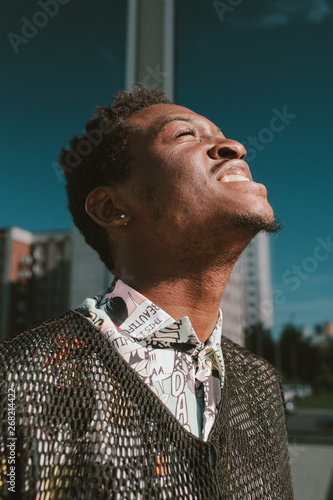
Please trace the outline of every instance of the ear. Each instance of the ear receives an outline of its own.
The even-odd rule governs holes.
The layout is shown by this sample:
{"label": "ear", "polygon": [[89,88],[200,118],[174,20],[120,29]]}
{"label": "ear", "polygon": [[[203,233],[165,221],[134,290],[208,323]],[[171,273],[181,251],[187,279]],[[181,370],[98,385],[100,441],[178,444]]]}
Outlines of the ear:
{"label": "ear", "polygon": [[129,217],[125,209],[121,207],[116,192],[116,190],[110,187],[98,187],[88,194],[85,203],[85,211],[99,226],[113,228],[128,225]]}

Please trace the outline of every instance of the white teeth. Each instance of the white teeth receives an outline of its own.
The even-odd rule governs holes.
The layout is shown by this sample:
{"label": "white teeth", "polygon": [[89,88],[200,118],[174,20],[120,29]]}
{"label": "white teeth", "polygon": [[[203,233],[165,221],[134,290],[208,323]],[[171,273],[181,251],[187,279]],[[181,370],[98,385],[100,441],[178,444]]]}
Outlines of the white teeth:
{"label": "white teeth", "polygon": [[220,180],[220,182],[226,182],[243,181],[249,181],[249,179],[241,175],[235,174],[230,174],[232,175],[227,175],[223,176]]}

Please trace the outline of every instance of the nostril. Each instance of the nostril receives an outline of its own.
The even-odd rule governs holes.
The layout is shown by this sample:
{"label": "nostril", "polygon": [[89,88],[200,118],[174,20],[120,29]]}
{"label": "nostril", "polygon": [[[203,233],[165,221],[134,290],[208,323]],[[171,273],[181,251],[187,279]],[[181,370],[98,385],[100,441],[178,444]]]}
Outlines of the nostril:
{"label": "nostril", "polygon": [[234,151],[228,147],[220,147],[218,151],[219,158],[232,159],[236,157],[237,157],[237,152]]}
{"label": "nostril", "polygon": [[224,160],[228,160],[240,158],[242,161],[246,156],[246,152],[245,148],[241,144],[236,141],[224,139],[218,143],[216,143],[211,147],[209,148],[208,153],[209,156],[214,159],[218,159],[219,158]]}

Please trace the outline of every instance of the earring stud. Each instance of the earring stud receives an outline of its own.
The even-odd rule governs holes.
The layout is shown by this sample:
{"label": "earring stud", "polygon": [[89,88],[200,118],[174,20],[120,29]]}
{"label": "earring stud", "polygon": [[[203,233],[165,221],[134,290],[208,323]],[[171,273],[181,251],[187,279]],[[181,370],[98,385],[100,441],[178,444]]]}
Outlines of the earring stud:
{"label": "earring stud", "polygon": [[121,214],[120,217],[121,218],[123,219],[127,216],[125,214]]}

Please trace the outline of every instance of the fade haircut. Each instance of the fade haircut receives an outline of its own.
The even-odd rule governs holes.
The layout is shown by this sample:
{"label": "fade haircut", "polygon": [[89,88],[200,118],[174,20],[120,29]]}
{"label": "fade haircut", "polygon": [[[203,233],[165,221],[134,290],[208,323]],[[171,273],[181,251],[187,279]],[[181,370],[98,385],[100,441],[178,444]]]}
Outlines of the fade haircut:
{"label": "fade haircut", "polygon": [[171,104],[161,89],[149,90],[141,84],[137,84],[130,93],[121,90],[114,96],[115,100],[111,106],[98,106],[99,115],[95,115],[86,123],[84,135],[80,138],[75,136],[70,140],[68,149],[61,149],[59,163],[64,171],[67,183],[66,187],[68,199],[68,206],[74,223],[84,237],[87,244],[97,251],[101,259],[110,271],[114,269],[113,250],[107,242],[105,229],[97,224],[85,211],[85,202],[88,195],[95,188],[104,185],[112,185],[124,182],[130,175],[131,165],[127,142],[136,129],[133,125],[126,123],[126,119],[137,111],[155,104]]}

